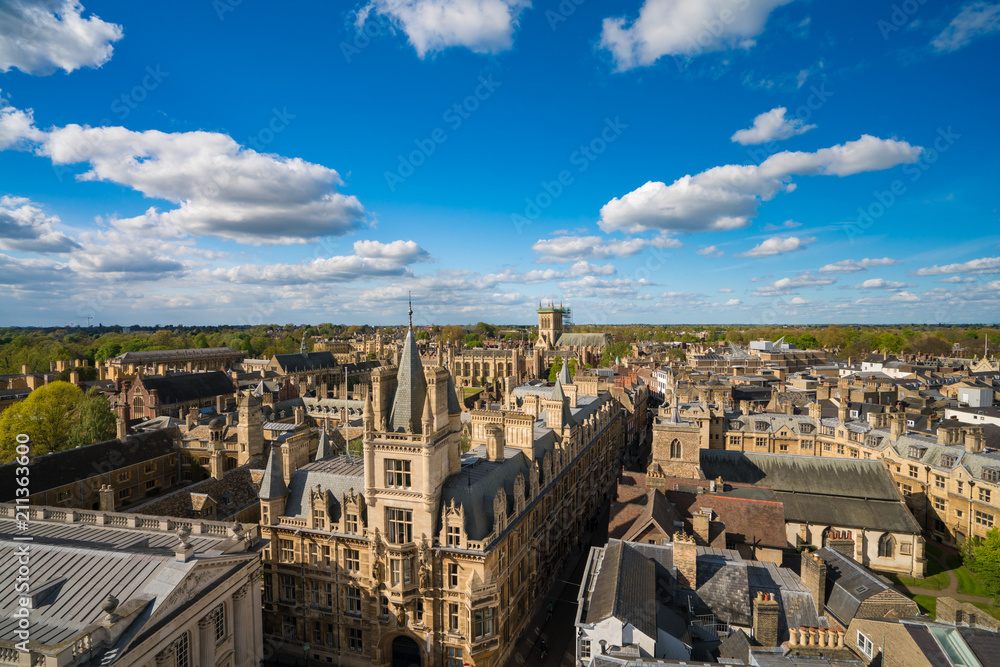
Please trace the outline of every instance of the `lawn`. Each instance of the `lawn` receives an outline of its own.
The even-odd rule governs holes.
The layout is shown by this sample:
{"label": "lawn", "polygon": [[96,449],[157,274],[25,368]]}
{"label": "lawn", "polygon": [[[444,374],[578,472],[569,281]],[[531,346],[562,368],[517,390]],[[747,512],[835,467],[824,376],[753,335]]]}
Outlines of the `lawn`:
{"label": "lawn", "polygon": [[988,589],[976,576],[973,572],[964,567],[959,567],[954,570],[958,583],[958,592],[965,594],[986,597],[991,597],[991,593]]}
{"label": "lawn", "polygon": [[[906,577],[894,576],[889,577],[895,582],[910,587],[922,588],[932,590],[941,590],[947,587],[950,583],[950,578],[947,572],[943,570],[941,565],[935,558],[929,558],[927,562],[927,577],[920,579]],[[949,566],[952,566],[952,562],[949,557]],[[928,547],[929,552],[932,547]]]}
{"label": "lawn", "polygon": [[933,618],[936,617],[936,604],[937,598],[933,596],[923,595],[915,595],[911,597],[917,604],[921,611]]}
{"label": "lawn", "polygon": [[985,611],[989,614],[995,618],[1000,619],[1000,606],[988,604],[980,603],[971,603],[975,606]]}

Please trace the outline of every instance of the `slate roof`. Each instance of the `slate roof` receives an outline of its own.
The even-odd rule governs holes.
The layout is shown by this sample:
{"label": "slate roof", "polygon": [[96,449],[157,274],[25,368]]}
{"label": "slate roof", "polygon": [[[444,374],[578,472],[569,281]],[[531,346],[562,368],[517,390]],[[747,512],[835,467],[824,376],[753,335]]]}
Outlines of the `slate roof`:
{"label": "slate roof", "polygon": [[766,486],[778,491],[864,498],[891,501],[899,501],[898,491],[879,460],[853,459],[701,449],[700,454],[700,465],[707,479],[715,479],[721,476],[726,482]]}
{"label": "slate roof", "polygon": [[179,373],[162,376],[143,376],[138,380],[148,391],[157,390],[159,402],[168,405],[235,394],[235,388],[231,379],[226,372],[219,371],[198,373]]}
{"label": "slate roof", "polygon": [[320,351],[318,352],[309,352],[304,355],[301,353],[292,353],[275,355],[274,359],[283,372],[290,373],[319,370],[333,368],[338,365],[333,353],[326,351]]}
{"label": "slate roof", "polygon": [[[523,473],[526,483],[530,472],[527,459],[519,448],[504,447],[504,462],[486,460],[485,445],[481,445],[464,455],[461,470],[447,478],[442,488],[441,495],[442,506],[446,506],[453,502],[464,507],[465,530],[469,540],[481,540],[492,532],[494,519],[493,504],[497,489],[502,487],[507,497],[508,512],[514,505],[513,491],[517,473]],[[528,494],[528,483],[524,486]]]}
{"label": "slate roof", "polygon": [[110,360],[112,362],[135,363],[166,362],[181,358],[186,359],[195,359],[202,357],[237,355],[245,356],[244,352],[235,351],[227,347],[218,348],[200,348],[188,349],[126,352]]}
{"label": "slate roof", "polygon": [[622,541],[611,541],[605,549],[590,595],[590,602],[586,623],[594,623],[613,617],[631,625],[647,636],[655,639],[657,635],[657,614],[655,592],[655,566],[651,561]]}
{"label": "slate roof", "polygon": [[602,348],[608,345],[610,341],[610,334],[604,333],[562,333],[554,345],[557,347],[591,347]]}
{"label": "slate roof", "polygon": [[420,433],[421,427],[421,420],[427,389],[427,385],[412,328],[407,331],[401,354],[397,376],[397,386],[388,421],[389,431]]}
{"label": "slate roof", "polygon": [[825,547],[814,552],[827,564],[827,593],[825,603],[828,609],[846,628],[855,616],[862,602],[886,590],[894,590],[888,581],[876,575],[860,564],[829,547]]}
{"label": "slate roof", "polygon": [[687,492],[668,492],[668,497],[688,519],[698,509],[702,507],[710,508],[717,517],[717,521],[724,525],[727,539],[744,542],[750,544],[757,540],[760,546],[785,549],[788,545],[785,528],[786,512],[782,502],[743,498],[738,494],[722,494],[714,493],[698,494]]}
{"label": "slate roof", "polygon": [[318,486],[328,494],[329,516],[330,520],[335,522],[340,520],[342,510],[341,503],[342,497],[349,494],[352,488],[357,496],[364,493],[364,465],[361,459],[342,455],[311,462],[296,470],[290,481],[288,496],[286,500],[284,515],[289,517],[308,518],[310,510],[308,494]]}
{"label": "slate roof", "polygon": [[288,495],[288,490],[284,481],[282,465],[278,456],[277,447],[272,446],[269,455],[264,474],[258,494],[259,499],[268,500],[279,498]]}
{"label": "slate roof", "polygon": [[221,481],[211,477],[168,494],[148,503],[130,509],[130,513],[136,513],[183,518],[201,518],[200,508],[192,498],[192,494],[204,494],[210,497],[217,503],[217,514],[207,518],[211,520],[224,520],[251,506],[258,501],[258,495],[252,480],[251,470],[258,470],[264,467],[263,461],[255,460],[245,465],[226,472]]}
{"label": "slate roof", "polygon": [[[177,428],[167,428],[128,436],[124,442],[116,439],[34,457],[31,464],[31,492],[36,493],[93,477],[115,469],[132,465],[170,454],[174,452],[174,440],[180,436]],[[16,463],[0,466],[0,487],[3,497],[13,499],[16,486],[14,482]]]}

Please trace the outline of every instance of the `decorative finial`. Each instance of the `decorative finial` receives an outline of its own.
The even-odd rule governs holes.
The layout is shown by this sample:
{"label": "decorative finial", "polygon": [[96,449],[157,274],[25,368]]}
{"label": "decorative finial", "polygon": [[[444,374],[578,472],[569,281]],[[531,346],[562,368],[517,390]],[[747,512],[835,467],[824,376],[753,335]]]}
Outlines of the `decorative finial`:
{"label": "decorative finial", "polygon": [[191,530],[190,526],[186,525],[181,525],[176,532],[176,536],[180,539],[180,547],[186,549],[190,544],[188,540],[191,534]]}
{"label": "decorative finial", "polygon": [[409,320],[409,326],[412,330],[412,313],[413,315],[412,306],[412,292],[408,292],[408,302],[409,306],[408,310]]}

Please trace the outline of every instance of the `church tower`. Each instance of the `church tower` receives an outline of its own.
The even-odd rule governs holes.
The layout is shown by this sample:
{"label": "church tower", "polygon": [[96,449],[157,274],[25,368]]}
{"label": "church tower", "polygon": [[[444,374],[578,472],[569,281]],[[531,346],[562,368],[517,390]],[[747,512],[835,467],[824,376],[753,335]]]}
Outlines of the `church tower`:
{"label": "church tower", "polygon": [[264,449],[263,422],[263,416],[260,399],[248,391],[242,394],[238,400],[238,423],[236,428],[238,445],[238,465],[243,465],[252,460],[263,457]]}
{"label": "church tower", "polygon": [[561,305],[555,306],[551,301],[548,306],[539,305],[537,312],[539,316],[537,347],[544,349],[555,349],[557,342],[563,331],[563,318],[571,313],[569,308],[565,308]]}

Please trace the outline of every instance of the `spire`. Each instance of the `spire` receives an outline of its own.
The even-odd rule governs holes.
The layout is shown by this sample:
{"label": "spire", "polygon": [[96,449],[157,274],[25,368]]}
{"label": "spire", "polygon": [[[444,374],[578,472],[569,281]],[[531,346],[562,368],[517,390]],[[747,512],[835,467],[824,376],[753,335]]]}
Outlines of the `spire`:
{"label": "spire", "polygon": [[[388,431],[418,433],[420,428],[420,416],[426,394],[427,386],[412,327],[407,331],[400,357],[397,378],[397,386],[389,418]],[[412,307],[410,311],[412,319]]]}
{"label": "spire", "polygon": [[300,354],[303,356],[308,356],[307,345],[307,337],[304,331],[301,339],[300,350]]}
{"label": "spire", "polygon": [[268,500],[280,498],[288,495],[288,490],[285,484],[281,463],[277,455],[277,448],[272,445],[270,452],[267,465],[265,469],[258,496],[261,500]]}
{"label": "spire", "polygon": [[570,375],[569,366],[569,359],[563,359],[563,362],[557,378],[561,385],[572,384],[572,380]]}
{"label": "spire", "polygon": [[462,409],[457,396],[457,391],[451,374],[449,371],[447,384],[448,400],[448,415],[456,415],[461,414]]}
{"label": "spire", "polygon": [[330,454],[326,428],[322,426],[320,433],[319,442],[314,460],[320,460],[329,456]]}
{"label": "spire", "polygon": [[413,313],[412,308],[412,293],[408,291],[408,309],[409,323],[409,327],[412,331],[412,317]]}
{"label": "spire", "polygon": [[681,422],[679,414],[679,410],[676,404],[672,407],[670,421],[667,423],[674,424],[678,424]]}

